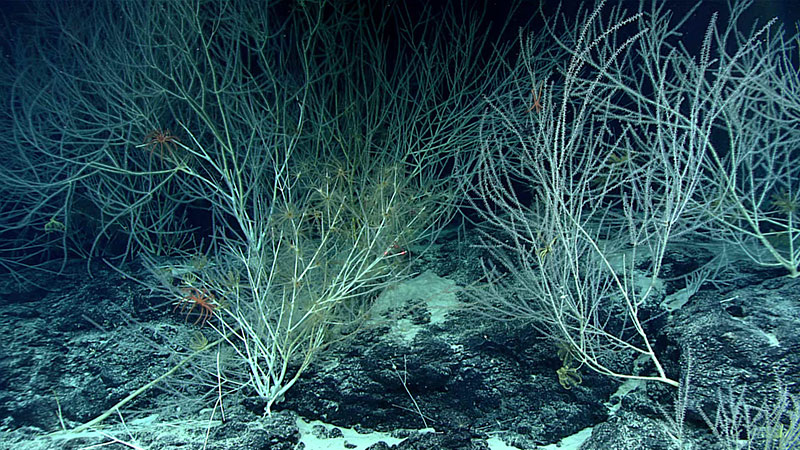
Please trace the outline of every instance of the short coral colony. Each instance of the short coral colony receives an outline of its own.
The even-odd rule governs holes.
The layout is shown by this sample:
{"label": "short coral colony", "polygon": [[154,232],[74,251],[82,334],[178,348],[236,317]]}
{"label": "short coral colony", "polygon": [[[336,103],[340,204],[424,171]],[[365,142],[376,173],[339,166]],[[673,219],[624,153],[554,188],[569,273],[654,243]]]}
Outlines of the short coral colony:
{"label": "short coral colony", "polygon": [[0,0],[0,450],[177,449],[222,450],[580,450],[800,450],[800,7],[792,0],[194,0]]}

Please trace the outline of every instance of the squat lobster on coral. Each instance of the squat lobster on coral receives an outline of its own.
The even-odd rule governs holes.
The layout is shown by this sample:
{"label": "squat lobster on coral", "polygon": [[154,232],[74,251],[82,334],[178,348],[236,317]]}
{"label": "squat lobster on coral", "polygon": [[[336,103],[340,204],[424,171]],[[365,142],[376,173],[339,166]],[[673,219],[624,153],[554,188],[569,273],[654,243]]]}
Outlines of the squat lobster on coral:
{"label": "squat lobster on coral", "polygon": [[156,129],[147,135],[142,146],[146,146],[152,155],[157,147],[159,151],[159,157],[163,160],[165,156],[165,149],[166,151],[166,156],[171,158],[175,156],[178,141],[177,137],[171,134],[170,130],[162,130]]}
{"label": "squat lobster on coral", "polygon": [[212,317],[217,306],[213,294],[209,294],[207,290],[202,290],[193,287],[191,288],[185,288],[180,290],[186,295],[181,299],[177,301],[174,311],[180,307],[180,313],[183,314],[187,306],[190,305],[186,314],[187,321],[189,316],[196,308],[199,308],[198,313],[199,315],[194,325],[200,324],[202,327]]}

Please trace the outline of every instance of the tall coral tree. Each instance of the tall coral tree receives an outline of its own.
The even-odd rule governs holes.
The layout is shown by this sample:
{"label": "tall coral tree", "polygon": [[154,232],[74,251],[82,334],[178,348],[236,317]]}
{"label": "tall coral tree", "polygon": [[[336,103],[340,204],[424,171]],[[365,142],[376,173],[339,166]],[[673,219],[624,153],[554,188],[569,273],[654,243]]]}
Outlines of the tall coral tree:
{"label": "tall coral tree", "polygon": [[[201,292],[223,342],[239,357],[223,376],[226,385],[251,388],[264,399],[267,412],[291,387],[320,351],[356,323],[374,294],[404,274],[403,254],[435,237],[458,203],[455,183],[465,177],[453,158],[478,137],[481,100],[499,65],[483,56],[501,57],[475,25],[480,18],[454,8],[413,20],[405,11],[373,10],[370,3],[302,2],[286,8],[254,2],[197,0],[173,2],[101,2],[74,9],[61,3],[43,4],[34,29],[38,32],[23,50],[12,87],[14,132],[26,138],[17,144],[29,150],[28,169],[62,191],[31,206],[41,221],[53,214],[84,256],[103,254],[119,264],[132,255],[143,256],[157,277],[150,287],[181,302],[192,301],[190,293]],[[74,232],[75,216],[89,209],[84,236]],[[454,40],[439,40],[435,27],[447,27]],[[387,34],[398,47],[388,62]]]}

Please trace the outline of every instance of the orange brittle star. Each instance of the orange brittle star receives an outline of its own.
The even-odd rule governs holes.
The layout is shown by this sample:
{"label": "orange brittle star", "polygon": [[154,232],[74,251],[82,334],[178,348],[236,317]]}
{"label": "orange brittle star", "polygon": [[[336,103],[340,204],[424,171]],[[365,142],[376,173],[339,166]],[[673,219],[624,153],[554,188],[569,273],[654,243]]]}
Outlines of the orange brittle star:
{"label": "orange brittle star", "polygon": [[530,112],[535,109],[538,114],[541,111],[542,107],[540,100],[541,100],[542,91],[544,82],[541,82],[539,90],[537,95],[535,87],[531,90],[533,97],[533,105],[529,108],[528,108],[526,112]]}

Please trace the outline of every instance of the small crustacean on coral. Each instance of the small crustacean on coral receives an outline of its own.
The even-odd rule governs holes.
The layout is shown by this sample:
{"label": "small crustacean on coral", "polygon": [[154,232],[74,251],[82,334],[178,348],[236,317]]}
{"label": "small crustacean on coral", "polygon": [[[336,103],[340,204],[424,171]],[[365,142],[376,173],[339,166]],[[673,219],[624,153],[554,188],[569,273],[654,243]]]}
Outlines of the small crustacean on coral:
{"label": "small crustacean on coral", "polygon": [[191,287],[180,290],[185,294],[176,304],[174,310],[180,309],[180,314],[186,314],[186,319],[197,309],[198,318],[195,320],[194,325],[200,324],[202,326],[213,316],[217,306],[214,296],[204,289]]}
{"label": "small crustacean on coral", "polygon": [[165,157],[170,158],[175,158],[178,141],[177,137],[171,134],[170,130],[164,130],[156,129],[147,135],[142,146],[146,146],[152,155],[153,155],[157,149],[159,157],[163,160]]}

